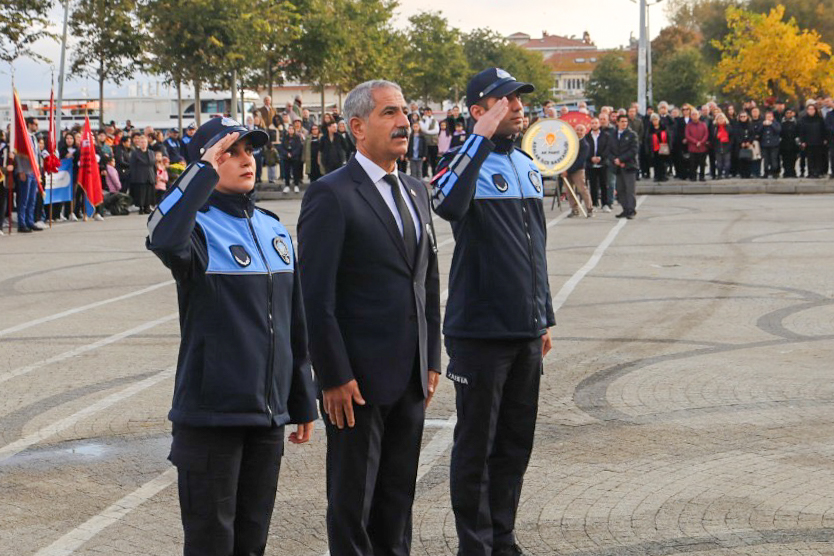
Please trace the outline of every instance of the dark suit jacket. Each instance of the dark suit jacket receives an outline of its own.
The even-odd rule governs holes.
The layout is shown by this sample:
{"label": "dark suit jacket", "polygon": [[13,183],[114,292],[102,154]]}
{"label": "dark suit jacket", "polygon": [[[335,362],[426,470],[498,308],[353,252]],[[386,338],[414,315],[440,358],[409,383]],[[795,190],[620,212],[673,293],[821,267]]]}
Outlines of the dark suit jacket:
{"label": "dark suit jacket", "polygon": [[358,161],[352,159],[348,164],[311,184],[304,197],[298,223],[299,261],[307,317],[311,359],[319,387],[323,389],[340,386],[355,378],[367,403],[384,405],[396,401],[405,391],[414,369],[415,358],[419,358],[420,377],[425,396],[429,368],[440,372],[440,299],[437,257],[428,193],[424,184],[400,172],[401,178],[420,217],[421,235],[415,263],[407,261],[404,242],[392,213]]}
{"label": "dark suit jacket", "polygon": [[626,165],[625,168],[615,167],[617,172],[626,171],[637,171],[638,167],[637,158],[639,147],[639,142],[637,136],[632,130],[627,128],[623,133],[621,138],[618,138],[619,130],[613,132],[609,155],[613,166],[613,160],[618,159]]}
{"label": "dark suit jacket", "polygon": [[588,144],[589,149],[586,162],[586,166],[589,168],[593,166],[590,158],[597,156],[601,157],[601,164],[605,166],[610,164],[609,157],[609,145],[611,140],[611,136],[603,130],[600,130],[599,136],[597,140],[596,151],[595,150],[595,143],[591,132],[589,131],[583,140]]}

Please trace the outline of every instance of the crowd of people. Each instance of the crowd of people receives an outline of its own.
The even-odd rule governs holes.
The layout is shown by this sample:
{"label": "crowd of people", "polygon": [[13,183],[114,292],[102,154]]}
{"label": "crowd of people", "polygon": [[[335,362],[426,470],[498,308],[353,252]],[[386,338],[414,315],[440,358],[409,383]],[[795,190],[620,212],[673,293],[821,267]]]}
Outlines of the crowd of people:
{"label": "crowd of people", "polygon": [[[760,107],[752,100],[740,106],[710,102],[699,107],[688,104],[677,107],[661,102],[640,115],[636,101],[629,108],[602,107],[594,114],[583,101],[576,110],[588,115],[588,123],[574,126],[583,143],[575,163],[563,175],[576,190],[576,196],[566,195],[574,216],[579,215],[578,199],[591,217],[595,209],[610,213],[615,200],[618,168],[611,153],[619,116],[626,115],[628,127],[637,137],[638,153],[632,168],[635,179],[706,181],[707,171],[713,180],[732,178],[819,178],[834,172],[834,101],[829,97],[809,100],[798,110],[779,100]],[[338,107],[324,113],[320,120],[305,107],[300,96],[277,111],[270,96],[265,96],[262,105],[245,117],[246,128],[264,130],[271,140],[255,152],[257,184],[283,182],[283,193],[300,193],[303,182],[313,182],[347,164],[356,150]],[[161,131],[149,126],[138,130],[128,120],[122,129],[112,121],[96,133],[95,147],[105,198],[92,217],[101,220],[105,214],[126,215],[134,205],[138,214],[149,214],[169,186],[190,162],[187,146],[196,130],[196,124],[189,125],[182,136],[177,128]],[[410,123],[408,151],[398,161],[398,170],[424,181],[432,177],[443,154],[463,144],[472,132],[473,119],[464,116],[457,105],[439,116],[430,107],[411,102],[408,117]],[[29,182],[24,161],[20,167],[9,166],[18,205],[25,212],[17,226],[20,232],[41,231],[48,220],[74,220],[84,217],[83,189],[75,187],[73,201],[44,205],[35,184]],[[78,176],[81,130],[78,126],[62,132],[58,142],[58,158],[73,160],[74,176]],[[571,111],[548,100],[538,112],[528,108],[524,121],[524,130],[537,120],[536,114],[550,118],[562,118]],[[37,120],[28,117],[27,126],[37,145],[38,164],[42,166],[47,154]],[[7,173],[0,173],[0,225],[7,214]],[[0,132],[0,157],[7,149],[8,132]]]}

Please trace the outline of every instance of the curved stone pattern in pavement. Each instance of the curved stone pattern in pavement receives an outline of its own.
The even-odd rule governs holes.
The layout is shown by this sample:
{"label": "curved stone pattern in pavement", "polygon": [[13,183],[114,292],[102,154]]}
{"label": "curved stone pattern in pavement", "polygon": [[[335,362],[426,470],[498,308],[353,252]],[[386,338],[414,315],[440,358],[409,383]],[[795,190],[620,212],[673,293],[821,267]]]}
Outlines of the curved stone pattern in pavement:
{"label": "curved stone pattern in pavement", "polygon": [[[516,533],[527,554],[538,556],[741,556],[834,555],[834,258],[832,253],[834,198],[823,196],[654,196],[643,203],[637,220],[629,221],[557,314],[554,351],[545,362],[536,445],[522,494]],[[0,554],[32,555],[75,534],[84,539],[74,548],[48,554],[173,556],[182,552],[175,485],[166,486],[113,522],[87,533],[106,508],[159,478],[168,468],[170,383],[168,379],[118,402],[0,463]],[[51,233],[0,238],[0,330],[161,283],[169,278],[160,264],[142,249],[144,219],[131,216],[98,223],[58,224]],[[139,333],[4,382],[0,399],[0,448],[48,427],[174,364],[178,342],[177,322],[165,322]],[[84,311],[0,338],[0,375],[162,318],[176,308],[175,290],[168,285],[118,303]],[[267,554],[271,556],[321,556],[326,552],[324,462],[325,447],[321,426],[309,446],[287,446]],[[441,449],[418,484],[412,555],[456,555],[456,537],[448,490],[448,420],[454,413],[453,388],[445,379],[428,415],[424,444]],[[588,221],[558,220],[559,212],[547,212],[551,225],[548,258],[554,294],[586,263],[617,222],[607,214]],[[298,200],[266,203],[294,230]],[[441,273],[445,288],[452,244],[441,250]],[[450,238],[449,226],[437,221],[439,242]]]}

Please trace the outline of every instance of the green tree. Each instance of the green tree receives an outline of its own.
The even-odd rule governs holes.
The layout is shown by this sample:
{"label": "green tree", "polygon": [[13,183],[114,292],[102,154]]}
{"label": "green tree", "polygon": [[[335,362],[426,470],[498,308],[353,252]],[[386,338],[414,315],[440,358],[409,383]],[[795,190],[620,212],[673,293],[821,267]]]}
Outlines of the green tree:
{"label": "green tree", "polygon": [[613,51],[600,56],[597,65],[590,76],[586,92],[597,107],[609,105],[616,108],[629,106],[635,99],[637,95],[636,86],[637,78],[632,62],[626,59],[628,53],[621,51]]}
{"label": "green tree", "polygon": [[535,103],[545,101],[549,96],[549,90],[553,83],[550,68],[544,59],[541,53],[524,49],[515,44],[510,42],[494,31],[487,29],[476,29],[463,36],[463,47],[465,56],[472,73],[491,67],[499,67],[507,71],[519,80],[532,83],[536,87],[536,91],[528,99]]}
{"label": "green tree", "polygon": [[286,67],[287,73],[315,86],[322,92],[322,110],[324,110],[324,89],[328,86],[335,86],[340,92],[346,92],[358,84],[369,79],[392,75],[395,70],[397,42],[390,26],[390,14],[397,5],[394,0],[301,0],[298,11],[305,14],[301,21],[301,32],[299,37],[292,45],[288,63]]}
{"label": "green tree", "polygon": [[830,45],[834,45],[834,0],[750,0],[746,7],[749,11],[761,14],[767,14],[779,5],[783,5],[785,9],[785,17],[794,18],[799,28],[817,31],[823,41]]}
{"label": "green tree", "polygon": [[652,60],[654,64],[659,64],[667,57],[674,54],[683,48],[692,47],[700,48],[703,42],[699,31],[676,25],[672,25],[662,28],[657,37],[651,41]]}
{"label": "green tree", "polygon": [[48,61],[46,58],[32,49],[33,43],[44,37],[54,38],[54,34],[47,32],[48,14],[52,4],[52,0],[0,0],[0,60],[9,64],[21,57],[27,57],[42,61]]}
{"label": "green tree", "polygon": [[729,32],[726,15],[728,8],[741,6],[745,0],[671,0],[667,6],[667,14],[673,25],[697,32],[702,38],[701,46],[705,61],[711,66],[716,64],[721,59],[721,54],[715,46],[713,41],[723,39]]}
{"label": "green tree", "polygon": [[197,125],[201,125],[200,94],[204,86],[210,86],[221,80],[227,53],[227,45],[232,44],[233,39],[230,35],[233,27],[226,24],[237,17],[235,0],[143,0],[139,13],[150,34],[148,43],[155,58],[155,68],[171,63],[169,74],[192,83],[195,91],[195,116]]}
{"label": "green tree", "polygon": [[73,51],[71,70],[74,74],[90,76],[97,80],[99,87],[99,124],[102,129],[105,121],[104,84],[107,80],[118,84],[131,77],[141,63],[142,50],[135,46],[144,42],[139,34],[135,16],[136,4],[135,0],[80,0],[75,5],[69,23],[73,35],[84,38]]}
{"label": "green tree", "polygon": [[834,85],[834,76],[832,76],[831,47],[823,42],[816,31],[801,30],[794,19],[784,21],[784,7],[780,5],[766,15],[758,14],[736,8],[729,9],[727,13],[728,24],[732,32],[721,41],[714,41],[714,46],[722,52],[722,58],[716,69],[717,79],[725,92],[745,95],[754,98],[788,95],[797,98],[823,91],[830,91]]}
{"label": "green tree", "polygon": [[701,105],[706,101],[708,85],[707,80],[708,71],[701,52],[693,46],[689,46],[668,55],[655,67],[654,78],[655,97],[680,106],[687,102],[696,105]]}
{"label": "green tree", "polygon": [[464,88],[470,72],[464,51],[461,32],[457,29],[449,26],[448,21],[438,12],[422,12],[409,18],[410,24],[406,32],[407,45],[403,53],[402,64],[403,83],[407,96],[411,98],[419,98],[425,101],[441,101],[452,97],[456,102],[460,92]]}

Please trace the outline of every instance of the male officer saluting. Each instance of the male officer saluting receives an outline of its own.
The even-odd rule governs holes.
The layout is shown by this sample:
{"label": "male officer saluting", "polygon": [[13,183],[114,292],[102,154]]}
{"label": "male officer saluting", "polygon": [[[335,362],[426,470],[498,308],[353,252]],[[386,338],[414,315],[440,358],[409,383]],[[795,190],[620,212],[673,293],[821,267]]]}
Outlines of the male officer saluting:
{"label": "male officer saluting", "polygon": [[551,347],[549,328],[555,324],[546,265],[546,223],[543,208],[541,175],[530,157],[512,145],[523,124],[523,107],[519,94],[533,92],[533,85],[519,82],[505,71],[493,67],[474,76],[467,86],[467,104],[475,123],[473,133],[460,148],[446,153],[433,180],[432,202],[436,214],[451,222],[456,244],[452,262],[444,330],[450,361],[446,376],[455,382],[457,415],[451,466],[451,496],[459,540],[459,556],[503,556],[523,554],[514,541],[514,526],[521,488],[533,443],[542,360]]}
{"label": "male officer saluting", "polygon": [[254,187],[254,149],[269,141],[265,131],[249,130],[230,118],[213,118],[199,128],[188,145],[192,162],[149,217],[147,245],[171,271],[177,282],[180,316],[181,340],[170,420],[173,424],[173,440],[169,459],[177,466],[185,556],[255,556],[264,554],[283,450],[284,424],[295,423],[299,427],[289,436],[292,443],[308,442],[316,416],[315,397],[307,350],[304,311],[292,243],[287,230],[274,214],[255,207],[250,195]]}

